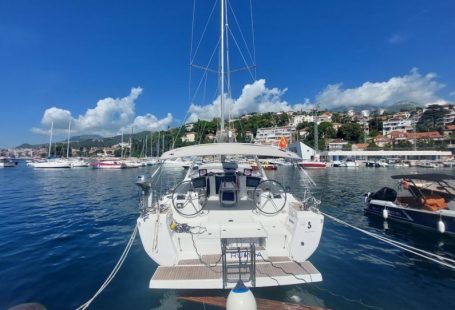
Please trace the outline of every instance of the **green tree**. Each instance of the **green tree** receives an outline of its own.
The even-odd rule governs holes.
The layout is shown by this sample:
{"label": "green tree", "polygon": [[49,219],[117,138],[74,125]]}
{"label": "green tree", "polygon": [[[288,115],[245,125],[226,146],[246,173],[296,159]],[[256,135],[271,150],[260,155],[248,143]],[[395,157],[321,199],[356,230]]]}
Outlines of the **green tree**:
{"label": "green tree", "polygon": [[344,124],[339,128],[337,133],[337,137],[345,140],[351,142],[357,143],[364,140],[363,139],[364,132],[360,124],[356,123],[347,123],[345,124]]}
{"label": "green tree", "polygon": [[440,105],[429,105],[424,113],[421,116],[417,124],[417,131],[429,131],[438,130],[442,123],[442,121],[445,115],[451,112]]}

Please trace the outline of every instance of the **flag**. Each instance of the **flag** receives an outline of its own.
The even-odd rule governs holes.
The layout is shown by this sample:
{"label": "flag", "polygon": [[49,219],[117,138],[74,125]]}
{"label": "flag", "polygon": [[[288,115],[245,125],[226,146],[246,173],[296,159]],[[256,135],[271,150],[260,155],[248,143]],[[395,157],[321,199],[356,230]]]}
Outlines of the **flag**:
{"label": "flag", "polygon": [[286,148],[288,143],[286,138],[282,136],[280,139],[279,144],[278,143],[279,149],[281,149],[282,150]]}

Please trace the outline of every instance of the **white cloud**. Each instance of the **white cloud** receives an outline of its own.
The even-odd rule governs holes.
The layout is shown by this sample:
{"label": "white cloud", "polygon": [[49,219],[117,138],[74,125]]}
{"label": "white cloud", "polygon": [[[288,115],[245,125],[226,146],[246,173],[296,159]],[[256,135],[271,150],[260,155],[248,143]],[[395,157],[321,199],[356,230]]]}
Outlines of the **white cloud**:
{"label": "white cloud", "polygon": [[380,106],[387,106],[402,100],[413,101],[422,104],[445,101],[437,96],[437,91],[445,86],[437,81],[435,73],[429,73],[425,75],[420,74],[417,68],[413,68],[409,74],[392,78],[383,82],[366,82],[357,88],[343,89],[341,84],[328,85],[324,90],[317,95],[316,100],[325,108],[331,108],[341,106],[356,106],[366,104]]}
{"label": "white cloud", "polygon": [[[302,103],[291,105],[281,97],[286,93],[287,89],[269,88],[265,86],[266,81],[264,79],[260,79],[244,86],[241,95],[236,99],[232,99],[230,98],[225,100],[225,114],[226,120],[229,116],[234,117],[253,112],[272,112],[309,109],[313,107],[307,98],[304,103]],[[200,105],[192,104],[189,109],[189,115],[188,122],[193,122],[202,119],[209,120],[220,116],[220,97],[218,96],[211,105]]]}
{"label": "white cloud", "polygon": [[122,130],[127,131],[131,130],[131,125],[136,132],[147,130],[157,130],[164,129],[173,122],[172,114],[168,114],[165,118],[159,119],[150,113],[143,116],[136,116],[135,109],[135,105],[136,101],[143,91],[141,87],[131,88],[130,94],[122,98],[105,98],[98,101],[95,107],[87,110],[84,115],[79,115],[77,118],[72,116],[70,111],[54,107],[50,108],[45,111],[41,121],[42,128],[33,128],[32,131],[36,133],[47,134],[53,121],[54,125],[54,131],[56,134],[66,132],[70,118],[71,124],[72,132],[76,134],[98,134],[104,136],[110,136],[118,134]]}

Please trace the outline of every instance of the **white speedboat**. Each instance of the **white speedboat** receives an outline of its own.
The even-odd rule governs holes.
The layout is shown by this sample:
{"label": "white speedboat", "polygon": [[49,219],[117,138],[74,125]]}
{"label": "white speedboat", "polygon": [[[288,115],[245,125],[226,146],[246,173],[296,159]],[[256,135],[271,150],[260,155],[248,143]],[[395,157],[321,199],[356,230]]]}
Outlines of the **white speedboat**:
{"label": "white speedboat", "polygon": [[438,166],[438,164],[430,161],[421,161],[417,162],[416,166],[422,168],[437,168]]}
{"label": "white speedboat", "polygon": [[0,168],[13,167],[15,167],[17,164],[18,163],[10,158],[4,157],[0,157]]}
{"label": "white speedboat", "polygon": [[89,167],[89,163],[85,160],[81,158],[77,158],[70,161],[71,165],[71,168],[78,168],[85,167]]}
{"label": "white speedboat", "polygon": [[[324,219],[318,208],[320,202],[307,191],[303,199],[298,199],[279,182],[268,178],[262,168],[254,175],[251,165],[228,160],[230,156],[237,159],[241,156],[255,157],[260,167],[259,156],[300,160],[296,154],[265,146],[235,143],[215,143],[185,147],[168,151],[161,156],[162,161],[183,157],[217,156],[219,160],[201,165],[197,170],[189,169],[183,181],[175,185],[168,194],[158,197],[154,185],[159,180],[142,176],[136,181],[143,194],[141,201],[141,214],[137,222],[142,243],[147,254],[159,265],[150,282],[150,288],[177,289],[217,289],[232,288],[240,277],[248,287],[276,286],[316,282],[323,280],[321,274],[308,260],[317,248],[321,237]],[[159,175],[164,163],[155,170],[154,175]]]}
{"label": "white speedboat", "polygon": [[351,159],[346,159],[348,160],[344,161],[344,167],[353,168],[359,167],[359,163],[355,160]]}
{"label": "white speedboat", "polygon": [[98,160],[90,163],[91,167],[99,169],[121,169],[126,168],[126,167],[125,163],[121,160],[115,159],[101,159],[103,160]]}

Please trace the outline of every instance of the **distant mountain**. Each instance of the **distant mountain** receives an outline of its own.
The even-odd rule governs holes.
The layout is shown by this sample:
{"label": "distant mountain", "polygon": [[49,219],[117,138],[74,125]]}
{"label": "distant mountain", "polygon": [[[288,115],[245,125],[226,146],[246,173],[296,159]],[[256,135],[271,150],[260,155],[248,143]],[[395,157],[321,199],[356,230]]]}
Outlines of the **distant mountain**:
{"label": "distant mountain", "polygon": [[78,135],[80,136],[75,136],[70,138],[71,143],[72,142],[76,142],[77,141],[79,142],[87,140],[102,140],[103,138],[102,136],[98,135]]}
{"label": "distant mountain", "polygon": [[36,147],[32,145],[27,143],[23,143],[25,144],[22,144],[16,147],[17,148],[31,148]]}

